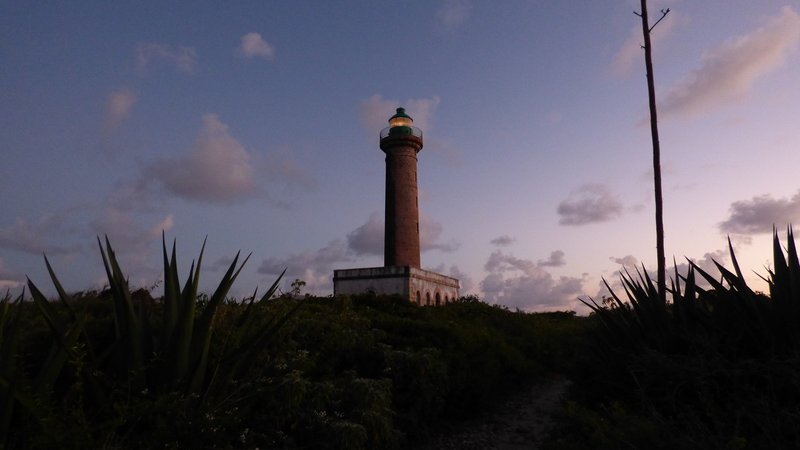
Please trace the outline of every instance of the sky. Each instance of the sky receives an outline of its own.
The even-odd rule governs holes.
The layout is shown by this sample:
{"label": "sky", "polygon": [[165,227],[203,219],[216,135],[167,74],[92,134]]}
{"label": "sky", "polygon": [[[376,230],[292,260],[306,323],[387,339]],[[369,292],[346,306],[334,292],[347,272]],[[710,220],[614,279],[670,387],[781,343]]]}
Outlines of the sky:
{"label": "sky", "polygon": [[[579,298],[604,296],[603,278],[615,287],[621,268],[654,270],[656,257],[651,138],[638,0],[568,1],[528,0],[359,1],[285,2],[3,2],[0,11],[0,286],[18,293],[29,276],[40,288],[52,290],[42,255],[46,254],[68,291],[103,287],[105,277],[96,238],[107,235],[132,286],[161,290],[161,235],[177,243],[180,272],[185,275],[207,236],[200,286],[212,290],[239,249],[250,257],[231,293],[241,297],[267,288],[285,267],[284,291],[294,278],[305,280],[308,294],[331,295],[333,269],[382,266],[385,165],[378,134],[397,107],[404,106],[425,134],[418,164],[423,267],[461,279],[462,293],[478,295],[486,301],[528,311],[581,310]],[[800,0],[650,0],[651,23],[670,10],[652,32],[661,147],[667,260],[685,269],[687,258],[709,269],[715,260],[729,265],[728,236],[745,273],[757,289],[770,266],[772,229],[800,222],[800,125]]]}

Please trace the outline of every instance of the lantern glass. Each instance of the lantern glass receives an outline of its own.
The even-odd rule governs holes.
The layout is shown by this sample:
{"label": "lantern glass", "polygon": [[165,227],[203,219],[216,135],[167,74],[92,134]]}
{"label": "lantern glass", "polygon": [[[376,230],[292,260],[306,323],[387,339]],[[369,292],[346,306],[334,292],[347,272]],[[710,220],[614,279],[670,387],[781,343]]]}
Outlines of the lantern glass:
{"label": "lantern glass", "polygon": [[394,117],[389,120],[389,127],[409,127],[413,126],[413,120],[408,117]]}

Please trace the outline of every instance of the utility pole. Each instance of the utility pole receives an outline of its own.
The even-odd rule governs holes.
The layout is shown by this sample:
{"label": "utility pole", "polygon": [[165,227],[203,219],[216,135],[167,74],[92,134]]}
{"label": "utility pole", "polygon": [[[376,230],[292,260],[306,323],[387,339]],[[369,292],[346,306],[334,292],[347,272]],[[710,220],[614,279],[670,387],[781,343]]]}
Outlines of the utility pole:
{"label": "utility pole", "polygon": [[635,14],[641,18],[644,43],[645,60],[649,102],[651,133],[652,138],[655,204],[657,263],[657,286],[659,298],[662,304],[666,304],[666,276],[664,242],[663,207],[660,158],[660,148],[658,130],[657,112],[653,70],[652,59],[652,50],[650,34],[653,29],[671,10],[662,8],[660,17],[651,27],[649,23],[646,0],[641,0],[641,12]]}

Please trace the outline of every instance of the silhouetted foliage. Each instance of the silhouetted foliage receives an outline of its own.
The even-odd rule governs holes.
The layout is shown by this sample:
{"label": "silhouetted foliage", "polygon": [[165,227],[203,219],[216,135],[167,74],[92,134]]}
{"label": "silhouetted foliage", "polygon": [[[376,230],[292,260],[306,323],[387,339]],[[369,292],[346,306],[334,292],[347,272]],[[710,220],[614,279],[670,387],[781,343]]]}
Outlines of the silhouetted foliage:
{"label": "silhouetted foliage", "polygon": [[[623,444],[635,448],[800,448],[800,327],[800,270],[793,235],[789,229],[786,256],[775,233],[774,240],[774,268],[769,275],[770,297],[752,290],[745,281],[731,246],[732,272],[717,263],[722,280],[713,277],[692,263],[685,278],[676,273],[671,290],[672,303],[663,304],[647,271],[622,277],[627,299],[613,295],[614,307],[593,304],[595,345],[589,346],[574,376],[573,402],[567,410],[568,424],[554,448],[620,448]],[[704,280],[711,287],[702,288],[696,278]]]}
{"label": "silhouetted foliage", "polygon": [[[357,449],[413,447],[443,425],[481,413],[551,371],[562,370],[574,362],[583,320],[567,313],[525,314],[488,305],[475,298],[441,307],[420,307],[399,298],[369,295],[340,298],[314,298],[240,302],[193,294],[196,310],[195,327],[205,312],[215,307],[208,350],[209,371],[199,390],[192,388],[191,380],[178,377],[160,352],[142,352],[141,371],[131,370],[130,345],[137,341],[117,335],[126,299],[116,303],[114,296],[128,291],[124,284],[110,290],[62,295],[55,301],[39,298],[34,302],[2,300],[0,402],[15,409],[4,417],[7,448],[292,448]],[[165,298],[152,298],[147,290],[130,292],[133,317],[142,317],[141,333],[148,348],[161,349],[162,329],[169,323]],[[283,317],[288,317],[269,340],[252,341]],[[35,390],[42,373],[50,374],[46,390]],[[247,350],[250,342],[260,342],[252,353]],[[166,271],[174,266],[167,257]],[[164,287],[178,286],[172,279]]]}

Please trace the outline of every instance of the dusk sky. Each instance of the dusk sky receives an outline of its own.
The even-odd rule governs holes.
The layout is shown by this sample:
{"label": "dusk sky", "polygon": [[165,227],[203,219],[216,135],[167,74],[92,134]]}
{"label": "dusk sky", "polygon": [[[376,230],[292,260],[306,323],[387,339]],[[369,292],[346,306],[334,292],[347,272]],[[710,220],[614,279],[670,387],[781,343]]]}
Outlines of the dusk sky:
{"label": "dusk sky", "polygon": [[[182,278],[208,235],[201,285],[211,290],[238,249],[253,255],[232,290],[239,297],[268,286],[285,266],[287,280],[304,279],[309,293],[330,295],[333,269],[380,266],[383,262],[384,155],[378,147],[379,133],[397,106],[404,106],[426,138],[418,160],[423,267],[460,278],[463,294],[475,294],[489,302],[532,311],[581,308],[576,297],[600,295],[601,277],[614,281],[622,265],[655,268],[655,231],[650,131],[638,0],[568,1],[451,1],[57,2],[4,2],[0,9],[0,285],[19,293],[27,275],[41,287],[51,288],[41,253],[46,253],[68,291],[103,286],[104,274],[95,237],[107,234],[133,287],[152,286],[161,278],[161,232],[177,240]],[[800,222],[800,0],[650,1],[653,22],[663,7],[672,11],[652,32],[661,135],[667,260],[690,258],[709,268],[711,257],[728,264],[726,236],[730,235],[742,267],[757,287],[771,260],[771,230]]]}

